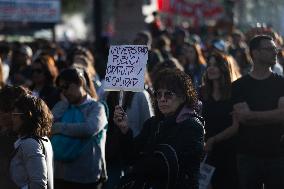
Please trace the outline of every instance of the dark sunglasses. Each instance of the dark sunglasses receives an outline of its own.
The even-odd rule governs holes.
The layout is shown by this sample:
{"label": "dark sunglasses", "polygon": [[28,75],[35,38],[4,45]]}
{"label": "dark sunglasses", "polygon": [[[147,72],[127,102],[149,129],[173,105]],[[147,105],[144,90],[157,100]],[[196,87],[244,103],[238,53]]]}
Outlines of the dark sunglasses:
{"label": "dark sunglasses", "polygon": [[157,100],[162,98],[163,95],[165,99],[168,100],[173,98],[173,97],[177,94],[171,91],[166,91],[164,92],[160,91],[156,91],[154,94],[154,95]]}
{"label": "dark sunglasses", "polygon": [[32,69],[32,73],[36,73],[40,74],[44,72],[43,71],[42,69]]}

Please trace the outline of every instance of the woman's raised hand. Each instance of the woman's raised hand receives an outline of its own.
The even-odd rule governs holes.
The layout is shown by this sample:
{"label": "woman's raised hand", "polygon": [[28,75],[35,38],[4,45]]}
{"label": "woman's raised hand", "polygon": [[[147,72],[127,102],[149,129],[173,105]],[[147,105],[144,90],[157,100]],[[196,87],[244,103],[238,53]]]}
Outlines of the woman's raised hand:
{"label": "woman's raised hand", "polygon": [[119,128],[123,134],[126,134],[129,128],[128,125],[128,120],[127,115],[121,106],[117,105],[115,108],[113,120],[114,122]]}

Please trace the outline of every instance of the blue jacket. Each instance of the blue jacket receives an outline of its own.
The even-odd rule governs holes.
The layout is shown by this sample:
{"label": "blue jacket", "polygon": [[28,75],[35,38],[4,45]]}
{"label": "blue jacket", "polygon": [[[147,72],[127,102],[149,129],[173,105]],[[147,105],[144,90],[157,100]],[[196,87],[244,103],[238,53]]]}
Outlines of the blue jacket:
{"label": "blue jacket", "polygon": [[55,122],[52,129],[53,132],[77,138],[85,138],[90,137],[101,133],[101,139],[99,143],[95,141],[88,143],[81,155],[78,158],[71,162],[65,162],[55,161],[55,171],[54,175],[56,179],[62,179],[68,181],[80,183],[94,183],[98,181],[103,177],[106,177],[105,160],[105,148],[106,132],[107,118],[105,109],[104,105],[88,96],[86,100],[79,107],[84,115],[85,117],[85,121],[81,123],[65,123],[59,122],[64,113],[67,109],[69,105],[67,101],[61,101],[57,103],[54,107],[52,111],[54,118]]}

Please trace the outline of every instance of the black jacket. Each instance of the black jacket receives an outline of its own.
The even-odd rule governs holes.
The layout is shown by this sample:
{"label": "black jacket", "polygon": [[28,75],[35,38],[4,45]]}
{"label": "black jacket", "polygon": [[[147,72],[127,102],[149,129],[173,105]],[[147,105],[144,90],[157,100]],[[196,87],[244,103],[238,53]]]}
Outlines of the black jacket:
{"label": "black jacket", "polygon": [[203,124],[197,117],[193,116],[179,123],[176,122],[176,116],[160,119],[153,117],[146,121],[140,135],[133,139],[131,130],[127,133],[121,142],[123,143],[124,149],[123,153],[132,166],[127,176],[122,179],[119,188],[134,188],[136,189],[146,187],[156,189],[179,189],[183,188],[192,189],[199,189],[198,180],[200,163],[203,153],[203,145],[204,139]]}

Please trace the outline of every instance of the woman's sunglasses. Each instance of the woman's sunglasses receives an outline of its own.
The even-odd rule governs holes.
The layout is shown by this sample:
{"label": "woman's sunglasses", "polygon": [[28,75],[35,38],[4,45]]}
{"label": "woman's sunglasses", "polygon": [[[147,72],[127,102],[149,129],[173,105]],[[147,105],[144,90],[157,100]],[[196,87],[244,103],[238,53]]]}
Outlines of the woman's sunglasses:
{"label": "woman's sunglasses", "polygon": [[156,91],[154,94],[155,98],[158,100],[162,98],[163,95],[165,99],[168,100],[173,98],[173,97],[177,94],[171,91],[166,91],[164,92],[160,91]]}

